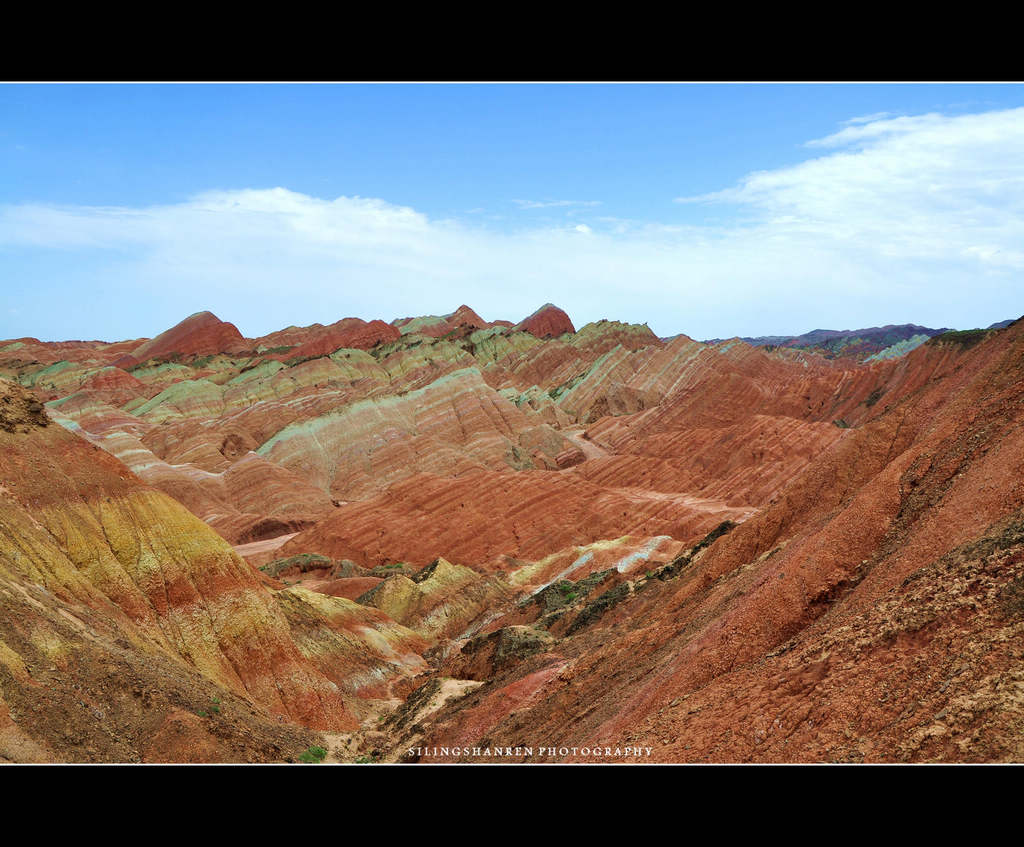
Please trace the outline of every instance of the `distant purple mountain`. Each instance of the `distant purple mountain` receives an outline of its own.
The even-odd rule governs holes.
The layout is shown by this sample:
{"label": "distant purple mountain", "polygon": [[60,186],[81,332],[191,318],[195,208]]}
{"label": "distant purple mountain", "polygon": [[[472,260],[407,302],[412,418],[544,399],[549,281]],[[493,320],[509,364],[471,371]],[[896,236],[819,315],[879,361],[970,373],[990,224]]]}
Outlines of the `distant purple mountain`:
{"label": "distant purple mountain", "polygon": [[[799,336],[775,336],[745,337],[741,340],[755,346],[812,349],[828,357],[848,356],[860,359],[872,355],[900,342],[919,336],[932,337],[947,332],[949,328],[930,328],[912,324],[905,324],[849,330],[838,330],[816,329]],[[714,343],[721,339],[715,339],[708,343]]]}

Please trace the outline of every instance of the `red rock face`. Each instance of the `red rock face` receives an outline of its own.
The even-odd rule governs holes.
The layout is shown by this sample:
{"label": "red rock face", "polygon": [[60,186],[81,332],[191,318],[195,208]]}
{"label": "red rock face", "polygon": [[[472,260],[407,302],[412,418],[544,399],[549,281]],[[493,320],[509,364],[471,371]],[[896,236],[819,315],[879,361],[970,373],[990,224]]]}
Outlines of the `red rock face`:
{"label": "red rock face", "polygon": [[90,397],[116,407],[122,406],[146,391],[144,384],[119,367],[113,366],[101,369],[85,380],[81,387],[83,391],[90,392]]}
{"label": "red rock face", "polygon": [[53,364],[63,360],[74,361],[88,361],[100,366],[112,365],[120,367],[117,362],[138,346],[144,339],[111,343],[95,341],[42,342],[35,338],[24,337],[0,341],[0,357],[9,362]]}
{"label": "red rock face", "polygon": [[[346,318],[332,325],[309,331],[301,335],[293,335],[288,339],[294,343],[298,342],[292,349],[274,357],[279,359],[314,358],[325,356],[340,348],[358,349],[365,350],[400,337],[398,330],[380,320],[366,322],[356,318]],[[258,339],[265,345],[268,339]]]}
{"label": "red rock face", "polygon": [[176,353],[186,355],[209,355],[220,353],[235,352],[246,349],[247,345],[241,334],[233,324],[223,322],[210,312],[199,312],[187,318],[175,326],[131,351],[132,356],[138,363],[152,358]]}
{"label": "red rock face", "polygon": [[489,326],[475,311],[468,306],[463,304],[455,312],[445,317],[453,327],[466,326],[475,329],[485,328]]}
{"label": "red rock face", "polygon": [[566,333],[570,334],[574,333],[575,329],[569,317],[564,311],[550,303],[543,306],[518,324],[515,328],[520,331],[527,332],[538,338],[556,338]]}
{"label": "red rock face", "polygon": [[536,561],[567,547],[629,535],[644,537],[667,536],[683,541],[699,538],[725,517],[742,517],[746,511],[684,495],[667,495],[636,489],[597,487],[568,473],[544,472],[497,473],[480,471],[454,479],[421,474],[389,488],[386,494],[373,500],[341,506],[334,514],[291,539],[282,549],[282,555],[318,553],[335,558],[348,558],[368,566],[403,560],[421,567],[441,555],[456,563],[482,568],[501,555]]}

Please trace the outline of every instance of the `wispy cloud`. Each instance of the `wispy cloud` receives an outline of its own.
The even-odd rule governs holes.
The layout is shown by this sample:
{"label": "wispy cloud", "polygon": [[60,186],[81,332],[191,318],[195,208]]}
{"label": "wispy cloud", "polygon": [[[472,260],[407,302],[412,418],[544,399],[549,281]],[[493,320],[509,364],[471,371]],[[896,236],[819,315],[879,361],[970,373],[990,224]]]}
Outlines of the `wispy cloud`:
{"label": "wispy cloud", "polygon": [[877,112],[868,115],[853,117],[843,122],[844,125],[865,124],[885,119],[893,116],[893,114],[889,112]]}
{"label": "wispy cloud", "polygon": [[1001,267],[1019,273],[1024,266],[1024,109],[951,117],[935,114],[864,120],[807,145],[835,151],[788,168],[752,173],[734,187],[696,197],[678,198],[679,203],[729,203],[745,209],[754,228],[795,244],[807,239],[861,264],[890,259],[949,264],[947,268],[929,266],[938,283],[961,267],[964,260],[974,260],[976,273]]}
{"label": "wispy cloud", "polygon": [[593,207],[602,205],[602,201],[555,200],[541,200],[543,201],[515,199],[512,201],[522,209],[536,209],[566,207]]}
{"label": "wispy cloud", "polygon": [[840,131],[820,139],[809,140],[805,145],[810,148],[835,148],[916,133],[935,128],[945,129],[949,119],[939,113],[933,113],[915,116],[888,116],[881,112],[875,119],[863,118],[845,122],[844,128]]}
{"label": "wispy cloud", "polygon": [[[578,322],[605,317],[648,322],[662,336],[682,331],[698,337],[799,332],[821,326],[840,328],[909,321],[936,326],[970,327],[1024,314],[1024,109],[968,115],[866,116],[811,144],[809,158],[791,167],[752,173],[731,188],[681,200],[715,215],[702,225],[605,216],[515,227],[478,215],[445,221],[381,199],[354,197],[322,199],[281,188],[207,192],[178,204],[140,208],[34,205],[0,206],[0,299],[22,311],[16,318],[0,316],[0,339],[30,334],[45,337],[130,337],[157,332],[189,313],[208,307],[252,336],[291,324],[326,322],[348,315],[385,318],[447,311],[465,301],[486,317],[520,319],[546,300],[558,303]],[[598,201],[522,201],[523,208],[576,207]]]}

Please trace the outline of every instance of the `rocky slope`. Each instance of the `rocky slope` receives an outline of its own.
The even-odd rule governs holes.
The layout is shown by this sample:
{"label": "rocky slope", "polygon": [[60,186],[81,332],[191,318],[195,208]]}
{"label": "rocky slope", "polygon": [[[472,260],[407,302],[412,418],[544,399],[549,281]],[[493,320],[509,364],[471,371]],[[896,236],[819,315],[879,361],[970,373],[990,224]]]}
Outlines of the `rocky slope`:
{"label": "rocky slope", "polygon": [[[349,729],[358,725],[352,709],[372,694],[351,680],[371,668],[375,680],[383,680],[378,633],[394,625],[334,600],[300,613],[289,593],[271,591],[219,536],[170,497],[144,484],[112,456],[48,420],[41,404],[22,388],[0,380],[0,601],[6,606],[0,622],[0,756],[15,760],[171,760],[194,753],[191,740],[179,751],[175,738],[198,728],[199,746],[214,758],[282,759],[302,751],[294,746],[312,735],[279,729],[280,721],[317,729]],[[297,622],[338,632],[352,630],[327,663],[296,634]],[[409,641],[390,675],[414,676],[424,665],[414,651],[426,645],[412,633],[394,633]],[[67,724],[63,737],[49,737],[63,714]],[[219,716],[212,724],[198,719]]]}
{"label": "rocky slope", "polygon": [[665,568],[603,593],[604,602],[574,599],[577,621],[560,640],[493,674],[486,683],[440,710],[413,736],[394,726],[392,756],[407,756],[410,745],[431,751],[443,746],[520,745],[525,736],[538,748],[576,747],[578,752],[531,758],[593,760],[578,748],[609,745],[650,747],[657,761],[1019,761],[1022,755],[1020,684],[1024,619],[1020,613],[1024,487],[1024,324],[1018,323],[967,348],[954,340],[919,350],[907,368],[923,368],[936,375],[868,422],[851,430],[807,466],[757,515]]}

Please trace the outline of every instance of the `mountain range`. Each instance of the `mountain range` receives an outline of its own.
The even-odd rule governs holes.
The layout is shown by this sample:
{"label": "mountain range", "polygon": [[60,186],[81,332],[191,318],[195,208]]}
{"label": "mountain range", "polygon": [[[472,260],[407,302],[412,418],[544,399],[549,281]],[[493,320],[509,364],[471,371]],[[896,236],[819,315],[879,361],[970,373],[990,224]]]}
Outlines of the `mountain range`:
{"label": "mountain range", "polygon": [[486,321],[465,304],[449,314],[290,327],[253,339],[208,311],[194,314],[152,339],[46,342],[27,337],[0,341],[0,762],[254,762],[607,761],[620,755],[655,762],[992,762],[1024,759],[1024,426],[1024,319],[965,332],[908,325],[707,342],[656,336],[647,326],[602,320],[577,329],[565,311],[549,303],[520,321]]}

